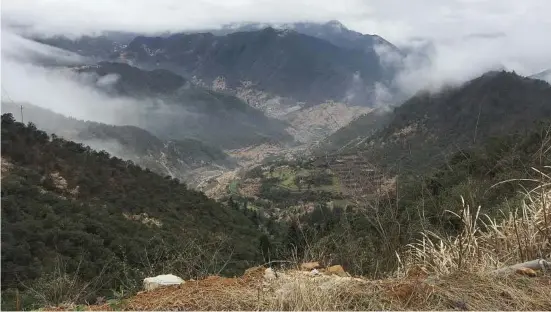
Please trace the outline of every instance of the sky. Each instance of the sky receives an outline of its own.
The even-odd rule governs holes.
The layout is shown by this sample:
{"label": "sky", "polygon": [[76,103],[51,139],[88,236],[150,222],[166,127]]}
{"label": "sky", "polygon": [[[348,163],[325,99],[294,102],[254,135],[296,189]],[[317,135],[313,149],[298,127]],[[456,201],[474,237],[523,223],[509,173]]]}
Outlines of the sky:
{"label": "sky", "polygon": [[[530,75],[551,68],[551,42],[548,38],[551,31],[551,0],[307,0],[77,0],[1,0],[2,31],[2,84],[16,100],[47,101],[58,108],[71,99],[87,98],[92,110],[94,101],[104,100],[87,86],[81,89],[83,96],[76,91],[74,81],[33,64],[33,58],[49,56],[56,59],[63,58],[71,61],[76,57],[32,43],[12,33],[14,23],[25,26],[34,33],[48,36],[57,34],[73,36],[104,31],[156,32],[207,29],[230,23],[256,22],[283,23],[302,21],[320,22],[337,19],[350,29],[369,34],[377,34],[403,49],[420,49],[429,56],[429,61],[423,61],[413,52],[406,60],[406,68],[396,77],[395,84],[407,94],[412,94],[421,88],[438,89],[445,84],[460,83],[492,69],[503,67],[524,75]],[[384,59],[392,60],[394,55],[387,55],[383,48],[380,52]],[[69,92],[59,92],[54,84],[69,88]],[[28,93],[30,87],[36,92]],[[121,107],[127,106],[123,101]],[[86,116],[88,112],[79,114]]]}
{"label": "sky", "polygon": [[[471,58],[471,54],[484,54],[483,60],[475,60],[472,66],[479,66],[480,62],[488,62],[485,57],[505,63],[526,74],[551,67],[551,41],[547,39],[551,30],[551,1],[545,0],[338,0],[123,0],[2,0],[2,24],[15,22],[27,25],[34,31],[43,34],[60,34],[71,35],[96,32],[106,30],[141,32],[155,32],[203,29],[217,27],[228,23],[251,22],[267,22],[276,23],[300,21],[320,21],[338,20],[351,29],[368,34],[377,34],[399,46],[406,46],[423,41],[430,40],[447,55],[452,51],[457,51],[450,59],[459,59],[464,67],[463,60]],[[449,63],[447,57],[440,62]]]}
{"label": "sky", "polygon": [[182,30],[208,28],[234,22],[288,22],[308,20],[313,21],[339,20],[349,27],[360,32],[377,34],[397,43],[416,37],[425,37],[442,39],[475,34],[511,34],[520,32],[529,35],[534,28],[550,27],[551,2],[547,0],[415,0],[408,1],[396,0],[203,0],[56,0],[2,0],[2,17],[35,26],[39,31],[68,32],[85,32],[103,30],[148,31]]}

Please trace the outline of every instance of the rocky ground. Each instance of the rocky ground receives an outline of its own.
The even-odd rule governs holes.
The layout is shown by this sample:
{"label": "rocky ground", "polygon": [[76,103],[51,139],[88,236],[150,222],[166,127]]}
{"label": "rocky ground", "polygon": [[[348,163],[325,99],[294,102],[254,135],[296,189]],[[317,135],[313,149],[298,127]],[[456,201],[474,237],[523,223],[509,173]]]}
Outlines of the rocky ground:
{"label": "rocky ground", "polygon": [[305,143],[316,143],[322,140],[361,115],[369,112],[373,109],[366,107],[354,106],[350,106],[343,103],[333,102],[329,102],[299,110],[287,114],[282,118],[290,123],[290,127],[286,130],[294,136],[297,141]]}
{"label": "rocky ground", "polygon": [[149,291],[143,291],[132,297],[89,306],[73,306],[69,305],[55,308],[54,310],[209,310],[547,310],[551,309],[551,277],[543,275],[529,277],[518,274],[503,276],[478,273],[458,273],[447,276],[430,276],[423,267],[411,268],[404,276],[382,280],[374,280],[351,276],[339,265],[322,268],[316,261],[292,268],[275,270],[267,267],[257,267],[247,270],[243,276],[232,278],[213,276],[200,280],[190,280],[178,285],[160,287]]}

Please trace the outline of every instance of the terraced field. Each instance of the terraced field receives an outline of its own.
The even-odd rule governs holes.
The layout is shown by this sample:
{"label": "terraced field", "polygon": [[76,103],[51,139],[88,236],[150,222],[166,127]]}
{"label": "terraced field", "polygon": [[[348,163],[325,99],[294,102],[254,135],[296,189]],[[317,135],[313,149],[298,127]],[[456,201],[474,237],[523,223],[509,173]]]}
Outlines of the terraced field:
{"label": "terraced field", "polygon": [[379,191],[388,179],[370,163],[364,155],[358,153],[346,155],[330,155],[321,157],[315,160],[314,164],[319,167],[325,167],[329,168],[340,185],[340,190],[347,195],[364,197]]}

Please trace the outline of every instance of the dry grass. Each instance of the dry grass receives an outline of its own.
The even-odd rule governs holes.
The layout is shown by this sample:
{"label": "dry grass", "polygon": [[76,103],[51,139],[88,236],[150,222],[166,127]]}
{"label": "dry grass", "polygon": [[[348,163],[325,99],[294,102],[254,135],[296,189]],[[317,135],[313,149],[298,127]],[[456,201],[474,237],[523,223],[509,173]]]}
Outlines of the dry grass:
{"label": "dry grass", "polygon": [[[510,276],[495,276],[473,273],[457,273],[436,279],[412,277],[380,280],[368,280],[330,276],[319,276],[313,277],[298,271],[289,271],[270,281],[257,274],[250,274],[237,278],[212,277],[198,281],[189,281],[182,285],[157,289],[139,294],[116,306],[104,305],[86,307],[90,310],[282,310],[290,311],[338,310],[551,310],[551,281],[545,277],[531,278],[516,275]],[[72,310],[76,307],[65,307]]]}
{"label": "dry grass", "polygon": [[463,222],[463,231],[456,237],[442,237],[427,231],[419,241],[407,246],[406,252],[400,257],[401,267],[396,277],[376,280],[320,274],[316,275],[294,269],[280,272],[269,278],[265,277],[264,267],[250,269],[242,277],[226,278],[215,276],[196,281],[189,281],[182,285],[157,289],[141,293],[122,302],[115,307],[111,305],[89,306],[89,310],[283,310],[291,311],[334,310],[551,310],[551,276],[544,272],[535,277],[528,277],[515,274],[489,274],[494,268],[548,256],[551,251],[551,192],[549,176],[541,172],[542,178],[538,187],[526,192],[524,204],[498,222],[480,214],[480,207],[474,210],[464,203],[459,213],[450,212]]}
{"label": "dry grass", "polygon": [[542,177],[538,187],[526,192],[523,204],[517,209],[504,215],[500,222],[480,214],[480,206],[474,212],[464,201],[460,213],[449,212],[462,221],[463,229],[459,236],[451,237],[442,237],[430,231],[422,232],[422,239],[410,245],[403,258],[401,274],[405,272],[408,267],[421,266],[438,275],[446,275],[458,271],[481,272],[500,267],[510,265],[540,258],[549,258],[551,253],[551,179],[546,173],[538,171]]}

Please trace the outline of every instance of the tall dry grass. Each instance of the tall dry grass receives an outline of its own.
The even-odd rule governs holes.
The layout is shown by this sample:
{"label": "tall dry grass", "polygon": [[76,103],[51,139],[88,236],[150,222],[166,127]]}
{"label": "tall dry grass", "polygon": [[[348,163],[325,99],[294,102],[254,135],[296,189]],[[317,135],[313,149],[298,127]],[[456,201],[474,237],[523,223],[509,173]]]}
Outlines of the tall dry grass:
{"label": "tall dry grass", "polygon": [[[427,230],[422,233],[422,238],[408,245],[405,253],[400,258],[400,267],[399,274],[405,273],[409,268],[422,266],[429,271],[441,275],[446,275],[459,271],[480,272],[531,260],[551,257],[551,178],[548,173],[534,168],[541,177],[538,181],[530,180],[538,183],[537,187],[524,191],[524,198],[521,205],[508,212],[501,211],[503,217],[500,221],[480,213],[481,207],[473,208],[466,204],[462,197],[462,205],[459,212],[446,211],[461,221],[462,229],[459,235],[451,237],[444,237]],[[515,181],[505,181],[502,183],[511,183]],[[551,169],[551,167],[545,167],[545,171]]]}

